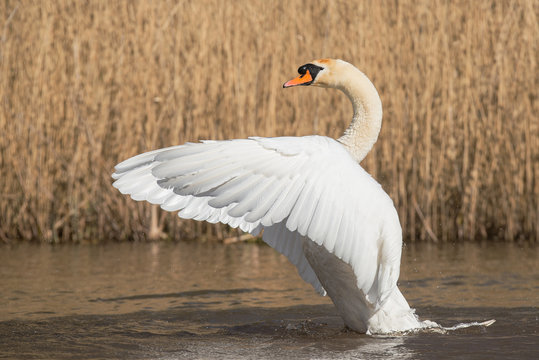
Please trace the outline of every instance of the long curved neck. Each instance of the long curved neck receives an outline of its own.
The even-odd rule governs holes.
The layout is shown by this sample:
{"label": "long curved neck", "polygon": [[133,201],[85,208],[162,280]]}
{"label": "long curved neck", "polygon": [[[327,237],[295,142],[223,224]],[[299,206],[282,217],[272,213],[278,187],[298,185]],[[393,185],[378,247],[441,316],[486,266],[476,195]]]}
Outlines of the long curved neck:
{"label": "long curved neck", "polygon": [[362,161],[372,148],[378,137],[380,131],[382,120],[382,106],[380,98],[376,89],[370,80],[360,71],[353,66],[353,71],[348,71],[346,77],[337,88],[341,90],[348,96],[353,106],[353,120],[342,136],[338,139],[347,149],[358,163]]}

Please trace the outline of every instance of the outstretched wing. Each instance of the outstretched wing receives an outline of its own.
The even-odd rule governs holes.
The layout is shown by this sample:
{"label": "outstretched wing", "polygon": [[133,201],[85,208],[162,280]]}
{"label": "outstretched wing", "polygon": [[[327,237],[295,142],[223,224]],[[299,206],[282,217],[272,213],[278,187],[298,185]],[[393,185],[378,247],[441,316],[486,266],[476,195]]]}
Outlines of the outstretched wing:
{"label": "outstretched wing", "polygon": [[[400,259],[400,226],[391,200],[378,184],[353,159],[341,144],[330,138],[319,136],[302,137],[252,138],[248,139],[192,143],[149,152],[136,156],[117,165],[113,176],[116,180],[114,186],[134,199],[148,201],[170,211],[179,211],[178,215],[183,218],[225,223],[256,235],[264,228],[264,241],[286,256],[297,267],[301,277],[324,295],[324,290],[303,252],[302,237],[309,238],[352,266],[360,289],[377,301],[393,288],[383,289],[379,286],[393,287],[398,279]],[[388,239],[398,247],[390,246]]]}

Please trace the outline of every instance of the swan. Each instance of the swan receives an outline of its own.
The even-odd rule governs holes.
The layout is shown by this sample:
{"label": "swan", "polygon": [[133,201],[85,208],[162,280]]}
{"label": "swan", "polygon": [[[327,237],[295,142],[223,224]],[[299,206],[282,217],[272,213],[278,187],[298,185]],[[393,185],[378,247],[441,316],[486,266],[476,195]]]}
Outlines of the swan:
{"label": "swan", "polygon": [[300,276],[322,295],[329,295],[346,326],[360,333],[383,334],[434,326],[430,320],[420,321],[397,287],[402,247],[402,232],[397,212],[390,197],[374,179],[359,165],[377,140],[382,121],[382,105],[377,90],[367,76],[351,64],[339,59],[319,59],[298,68],[299,76],[285,83],[282,87],[311,86],[339,89],[347,95],[353,106],[353,120],[342,136],[336,140],[325,136],[281,137],[268,138],[260,137],[219,141],[210,140],[170,147],[139,154],[116,165],[113,185],[123,194],[128,194],[135,200],[159,204],[165,211],[177,211],[180,218],[224,223],[255,235],[263,233],[263,241],[284,255],[295,265]]}

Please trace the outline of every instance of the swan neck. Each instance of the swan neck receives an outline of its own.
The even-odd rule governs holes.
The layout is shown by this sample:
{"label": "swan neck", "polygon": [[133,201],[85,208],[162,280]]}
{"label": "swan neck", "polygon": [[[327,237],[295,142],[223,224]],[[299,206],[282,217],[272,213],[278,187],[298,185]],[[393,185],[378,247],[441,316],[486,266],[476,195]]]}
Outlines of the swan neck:
{"label": "swan neck", "polygon": [[361,162],[371,150],[378,137],[380,131],[382,120],[382,106],[380,98],[376,89],[370,80],[360,71],[354,68],[355,71],[348,78],[340,88],[349,98],[353,106],[353,118],[351,123],[342,136],[338,139],[347,149],[352,155],[357,162]]}

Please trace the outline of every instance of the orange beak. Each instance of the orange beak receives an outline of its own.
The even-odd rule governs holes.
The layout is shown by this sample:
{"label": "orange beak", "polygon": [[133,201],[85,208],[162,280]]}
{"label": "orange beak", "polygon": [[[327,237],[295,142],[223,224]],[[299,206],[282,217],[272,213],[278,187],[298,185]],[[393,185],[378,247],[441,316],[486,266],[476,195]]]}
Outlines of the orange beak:
{"label": "orange beak", "polygon": [[306,73],[299,76],[283,84],[283,88],[284,88],[301,85],[308,85],[313,80],[311,75],[309,71],[307,69]]}

